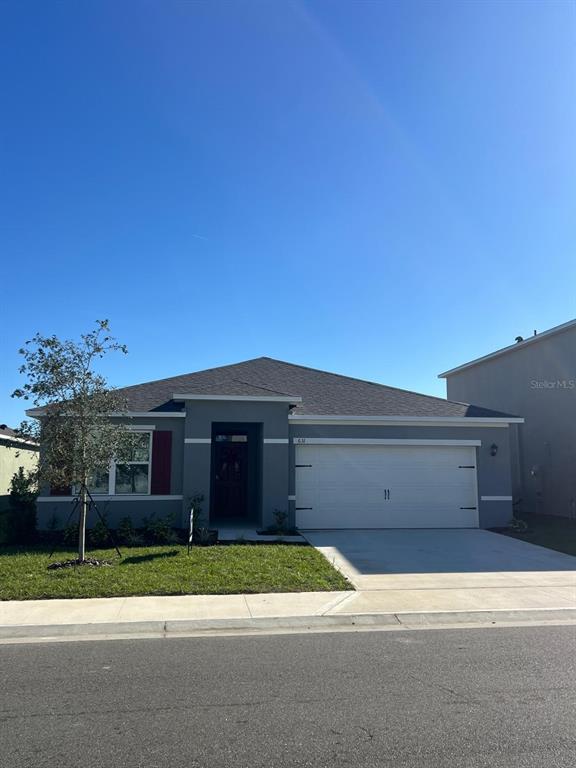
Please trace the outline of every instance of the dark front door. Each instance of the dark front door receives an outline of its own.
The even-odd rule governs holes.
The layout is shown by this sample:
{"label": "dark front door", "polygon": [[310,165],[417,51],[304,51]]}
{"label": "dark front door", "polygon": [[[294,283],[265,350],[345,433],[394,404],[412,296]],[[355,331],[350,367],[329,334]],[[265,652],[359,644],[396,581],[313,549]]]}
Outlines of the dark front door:
{"label": "dark front door", "polygon": [[248,466],[249,454],[247,442],[233,442],[224,441],[216,442],[214,447],[213,486],[213,512],[219,518],[241,519],[247,517],[248,485]]}

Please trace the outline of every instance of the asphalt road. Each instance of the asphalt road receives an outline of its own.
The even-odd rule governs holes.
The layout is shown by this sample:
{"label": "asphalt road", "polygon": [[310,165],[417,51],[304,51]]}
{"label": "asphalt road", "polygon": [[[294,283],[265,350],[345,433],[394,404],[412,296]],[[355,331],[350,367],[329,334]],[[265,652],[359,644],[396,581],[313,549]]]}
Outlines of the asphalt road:
{"label": "asphalt road", "polygon": [[83,642],[0,646],[0,765],[4,768],[69,768],[201,767],[348,766],[441,767],[572,768],[576,765],[576,627],[559,626],[491,629],[348,633]]}

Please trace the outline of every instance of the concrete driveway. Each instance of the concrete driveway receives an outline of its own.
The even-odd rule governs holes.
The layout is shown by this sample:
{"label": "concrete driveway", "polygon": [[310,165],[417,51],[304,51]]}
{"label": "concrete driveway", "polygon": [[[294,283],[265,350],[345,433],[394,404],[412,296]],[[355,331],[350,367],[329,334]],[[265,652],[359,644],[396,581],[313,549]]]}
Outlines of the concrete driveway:
{"label": "concrete driveway", "polygon": [[483,530],[397,530],[308,531],[303,536],[345,575],[360,592],[342,604],[341,610],[346,612],[446,610],[470,610],[576,608],[576,558],[501,535]]}

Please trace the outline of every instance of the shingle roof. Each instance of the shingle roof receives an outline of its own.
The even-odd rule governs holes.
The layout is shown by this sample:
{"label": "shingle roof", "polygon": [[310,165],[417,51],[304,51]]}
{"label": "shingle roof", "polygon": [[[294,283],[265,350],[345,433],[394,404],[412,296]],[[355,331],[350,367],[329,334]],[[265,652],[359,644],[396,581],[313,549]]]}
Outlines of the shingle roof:
{"label": "shingle roof", "polygon": [[128,408],[132,411],[173,410],[181,408],[171,400],[174,393],[183,394],[249,396],[285,395],[303,398],[293,412],[297,414],[334,415],[447,417],[507,417],[507,414],[471,405],[448,401],[443,399],[293,364],[266,357],[261,357],[234,364],[123,388],[117,391],[127,399]]}
{"label": "shingle roof", "polygon": [[11,442],[21,444],[26,444],[32,446],[37,446],[37,441],[28,437],[24,438],[15,430],[9,427],[5,424],[0,424],[0,440],[4,444]]}

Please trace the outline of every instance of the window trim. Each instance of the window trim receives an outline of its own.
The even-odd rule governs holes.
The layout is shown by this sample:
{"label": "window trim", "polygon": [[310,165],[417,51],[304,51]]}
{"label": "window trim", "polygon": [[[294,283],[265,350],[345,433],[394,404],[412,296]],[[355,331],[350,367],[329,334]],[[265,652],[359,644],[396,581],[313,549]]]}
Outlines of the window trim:
{"label": "window trim", "polygon": [[[108,470],[108,491],[96,492],[89,488],[91,494],[98,497],[113,496],[123,498],[128,498],[136,496],[151,496],[152,468],[152,455],[153,429],[147,426],[143,427],[134,426],[129,428],[129,432],[146,433],[149,435],[149,449],[147,461],[125,461],[117,462],[114,458],[110,463]],[[125,466],[130,465],[144,465],[145,463],[148,467],[148,478],[147,489],[145,493],[116,493],[116,469],[117,465]]]}

